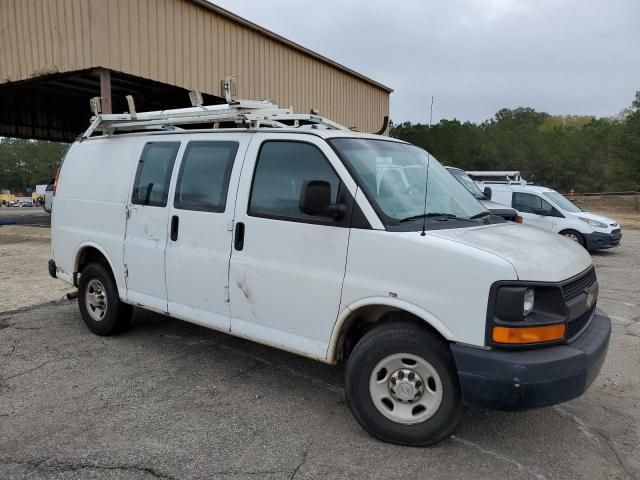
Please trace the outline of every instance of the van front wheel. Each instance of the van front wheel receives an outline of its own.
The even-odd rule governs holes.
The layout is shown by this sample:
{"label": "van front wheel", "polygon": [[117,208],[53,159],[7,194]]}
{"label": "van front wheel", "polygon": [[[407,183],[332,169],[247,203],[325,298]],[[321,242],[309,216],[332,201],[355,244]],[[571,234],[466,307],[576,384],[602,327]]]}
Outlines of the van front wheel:
{"label": "van front wheel", "polygon": [[566,230],[561,232],[560,233],[560,234],[579,244],[584,247],[585,245],[584,237],[578,232],[573,230]]}
{"label": "van front wheel", "polygon": [[110,271],[101,264],[97,263],[88,264],[82,271],[79,282],[78,302],[80,311],[83,319],[88,328],[94,333],[101,336],[110,335],[121,332],[128,326],[131,315],[131,306],[123,303],[120,299],[115,281]]}
{"label": "van front wheel", "polygon": [[448,345],[428,330],[412,323],[401,322],[383,325],[367,333],[356,345],[347,363],[345,377],[347,402],[356,420],[372,435],[386,442],[412,446],[428,446],[449,437],[455,430],[462,418],[463,410],[460,388],[454,361]]}

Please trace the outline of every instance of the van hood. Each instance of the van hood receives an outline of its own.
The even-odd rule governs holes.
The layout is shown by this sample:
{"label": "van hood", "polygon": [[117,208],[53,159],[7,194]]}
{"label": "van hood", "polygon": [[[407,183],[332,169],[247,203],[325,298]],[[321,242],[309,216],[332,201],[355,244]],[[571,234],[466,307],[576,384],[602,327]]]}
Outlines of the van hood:
{"label": "van hood", "polygon": [[476,227],[431,231],[427,234],[460,243],[491,253],[504,259],[512,265],[519,280],[557,282],[565,280],[582,272],[592,265],[591,257],[585,249],[575,242],[557,234],[548,232],[534,227],[509,222],[500,224]]}
{"label": "van hood", "polygon": [[577,218],[577,217],[586,218],[592,220],[598,221],[604,223],[608,226],[615,227],[619,227],[617,221],[605,216],[592,213],[585,211],[575,213],[571,212],[562,212],[566,215],[570,215]]}

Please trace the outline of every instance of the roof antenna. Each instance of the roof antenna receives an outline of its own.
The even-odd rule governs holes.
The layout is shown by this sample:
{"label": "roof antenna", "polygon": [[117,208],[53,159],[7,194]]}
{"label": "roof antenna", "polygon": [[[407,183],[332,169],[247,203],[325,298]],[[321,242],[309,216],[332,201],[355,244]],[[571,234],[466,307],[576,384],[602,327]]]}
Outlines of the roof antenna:
{"label": "roof antenna", "polygon": [[[427,203],[428,182],[429,174],[430,158],[430,153],[427,149],[427,153],[428,157],[427,160],[426,171],[425,190],[424,203],[423,222],[421,236],[426,236],[426,225]],[[432,95],[430,105],[429,128],[429,135],[431,130],[433,109],[434,98]]]}

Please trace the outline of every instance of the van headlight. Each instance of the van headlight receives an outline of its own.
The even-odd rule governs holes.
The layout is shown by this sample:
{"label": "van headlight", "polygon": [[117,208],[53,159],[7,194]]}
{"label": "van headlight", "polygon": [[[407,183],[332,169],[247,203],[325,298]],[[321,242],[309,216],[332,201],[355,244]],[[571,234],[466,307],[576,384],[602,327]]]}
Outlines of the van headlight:
{"label": "van headlight", "polygon": [[535,345],[547,345],[551,342],[559,342],[564,341],[566,333],[566,326],[567,310],[561,285],[552,283],[517,281],[500,281],[493,284],[489,296],[487,316],[487,345],[501,347]]}
{"label": "van headlight", "polygon": [[593,227],[602,228],[607,228],[607,224],[591,219],[586,218],[582,217],[577,217],[581,220],[589,225]]}
{"label": "van headlight", "polygon": [[524,292],[523,301],[523,318],[530,314],[533,309],[535,298],[535,292],[533,288],[526,288]]}

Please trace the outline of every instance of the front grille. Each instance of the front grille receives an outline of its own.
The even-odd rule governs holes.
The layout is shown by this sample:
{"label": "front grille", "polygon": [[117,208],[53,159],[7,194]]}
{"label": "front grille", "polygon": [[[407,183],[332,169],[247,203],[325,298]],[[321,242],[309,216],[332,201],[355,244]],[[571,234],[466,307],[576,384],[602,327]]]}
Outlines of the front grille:
{"label": "front grille", "polygon": [[616,229],[612,230],[611,234],[616,235],[616,234],[620,234],[621,233],[621,229]]}
{"label": "front grille", "polygon": [[595,271],[592,266],[588,271],[578,278],[566,284],[562,287],[564,296],[567,302],[571,300],[581,294],[584,290],[588,288],[596,282],[596,275]]}
{"label": "front grille", "polygon": [[595,305],[587,311],[578,317],[568,323],[567,328],[567,339],[571,340],[574,337],[584,329],[584,328],[589,322],[595,310]]}

